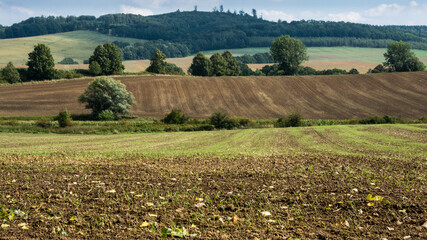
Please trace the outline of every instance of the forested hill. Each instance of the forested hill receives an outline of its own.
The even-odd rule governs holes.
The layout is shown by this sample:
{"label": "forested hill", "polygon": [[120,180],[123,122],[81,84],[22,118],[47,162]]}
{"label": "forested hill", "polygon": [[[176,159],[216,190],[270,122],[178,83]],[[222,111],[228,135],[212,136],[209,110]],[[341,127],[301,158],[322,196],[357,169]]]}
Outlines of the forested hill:
{"label": "forested hill", "polygon": [[162,40],[185,44],[192,52],[215,49],[251,47],[263,47],[270,46],[273,39],[281,35],[288,35],[302,39],[307,46],[347,46],[370,47],[385,47],[391,40],[399,40],[410,42],[413,48],[427,49],[427,26],[377,26],[362,24],[340,22],[310,21],[276,22],[270,22],[244,13],[218,12],[178,12],[144,17],[139,15],[125,14],[110,14],[101,16],[97,18],[92,16],[68,17],[34,17],[8,27],[0,27],[0,38],[12,38],[33,36],[80,30],[90,30],[122,37],[129,37],[150,40]]}

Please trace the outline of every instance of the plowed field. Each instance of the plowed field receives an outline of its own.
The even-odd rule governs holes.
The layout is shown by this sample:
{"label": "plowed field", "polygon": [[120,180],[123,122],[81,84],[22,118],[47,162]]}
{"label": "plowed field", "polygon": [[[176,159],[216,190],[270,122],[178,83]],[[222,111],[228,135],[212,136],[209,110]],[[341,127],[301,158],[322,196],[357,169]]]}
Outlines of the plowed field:
{"label": "plowed field", "polygon": [[[415,119],[427,115],[427,72],[378,74],[363,75],[268,77],[214,77],[210,78],[196,77],[150,76],[126,77],[118,77],[136,97],[137,104],[133,110],[134,115],[142,117],[162,117],[172,109],[176,108],[180,109],[191,117],[202,118],[209,116],[213,111],[218,110],[227,111],[230,115],[261,119],[276,118],[294,110],[300,111],[306,118],[319,119],[345,119],[378,115],[390,115],[407,119]],[[55,115],[65,107],[72,113],[79,113],[88,112],[83,105],[78,103],[77,98],[85,89],[90,79],[9,86],[0,86],[0,116],[22,116]]]}

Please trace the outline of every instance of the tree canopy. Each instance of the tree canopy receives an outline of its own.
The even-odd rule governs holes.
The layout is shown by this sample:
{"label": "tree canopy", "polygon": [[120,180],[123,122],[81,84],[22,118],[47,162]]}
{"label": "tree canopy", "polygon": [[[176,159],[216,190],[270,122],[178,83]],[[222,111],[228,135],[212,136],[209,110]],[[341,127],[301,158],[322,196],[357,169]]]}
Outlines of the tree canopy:
{"label": "tree canopy", "polygon": [[2,75],[3,79],[7,81],[7,82],[12,84],[15,83],[21,82],[20,74],[19,73],[12,63],[13,62],[9,62],[6,67],[2,70]]}
{"label": "tree canopy", "polygon": [[86,103],[86,109],[92,109],[92,115],[97,116],[103,112],[107,111],[111,111],[115,116],[122,115],[130,114],[130,109],[133,104],[135,104],[135,99],[132,93],[127,91],[125,85],[119,81],[113,79],[108,77],[98,77],[90,83],[84,93],[80,96],[78,100],[82,103]]}
{"label": "tree canopy", "polygon": [[199,52],[193,59],[192,63],[189,69],[189,73],[190,73],[195,76],[210,76],[212,73],[212,64],[210,60],[201,52]]}
{"label": "tree canopy", "polygon": [[393,71],[399,72],[422,71],[425,69],[425,65],[416,57],[414,53],[410,51],[410,44],[400,41],[398,42],[393,42],[388,45],[387,51],[384,55],[386,61],[385,61],[384,65],[388,67]]}
{"label": "tree canopy", "polygon": [[159,50],[157,49],[152,59],[150,59],[150,66],[145,70],[148,72],[160,74],[165,74],[167,69],[167,64],[165,60],[166,58],[165,54],[164,54]]}
{"label": "tree canopy", "polygon": [[94,62],[98,63],[101,71],[100,72],[101,75],[107,75],[120,74],[125,69],[122,63],[122,59],[118,47],[114,44],[110,43],[106,43],[102,45],[98,45],[95,49],[93,55],[89,59],[89,64],[93,64]]}
{"label": "tree canopy", "polygon": [[276,39],[273,43],[270,49],[270,53],[272,58],[275,62],[279,63],[279,69],[284,71],[284,75],[292,75],[297,73],[299,65],[304,61],[309,60],[307,55],[305,46],[300,40],[292,38],[288,35],[285,36],[282,36]]}
{"label": "tree canopy", "polygon": [[54,78],[55,72],[54,65],[55,67],[54,59],[51,53],[50,48],[43,44],[36,44],[33,51],[29,53],[29,59],[27,63],[28,68],[27,75],[29,79],[34,80],[50,80]]}

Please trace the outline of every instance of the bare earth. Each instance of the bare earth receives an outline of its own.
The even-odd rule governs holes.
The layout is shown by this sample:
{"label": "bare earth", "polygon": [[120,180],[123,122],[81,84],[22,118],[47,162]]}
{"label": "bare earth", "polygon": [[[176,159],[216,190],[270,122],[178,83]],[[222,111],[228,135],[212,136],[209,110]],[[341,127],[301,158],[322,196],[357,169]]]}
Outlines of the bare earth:
{"label": "bare earth", "polygon": [[[150,117],[161,118],[173,108],[180,109],[191,117],[198,118],[208,117],[215,110],[225,111],[234,116],[239,116],[257,119],[268,119],[280,117],[291,111],[298,110],[307,118],[318,119],[349,119],[355,117],[364,117],[377,115],[382,116],[386,114],[407,119],[416,119],[427,115],[427,72],[417,72],[413,73],[399,73],[327,76],[257,77],[192,77],[156,76],[115,77],[127,85],[127,89],[135,95],[137,104],[133,109],[133,114],[140,117]],[[7,86],[0,86],[0,116],[24,116],[55,115],[65,107],[72,113],[88,113],[83,104],[78,103],[77,98],[84,90],[91,79],[72,80]]]}

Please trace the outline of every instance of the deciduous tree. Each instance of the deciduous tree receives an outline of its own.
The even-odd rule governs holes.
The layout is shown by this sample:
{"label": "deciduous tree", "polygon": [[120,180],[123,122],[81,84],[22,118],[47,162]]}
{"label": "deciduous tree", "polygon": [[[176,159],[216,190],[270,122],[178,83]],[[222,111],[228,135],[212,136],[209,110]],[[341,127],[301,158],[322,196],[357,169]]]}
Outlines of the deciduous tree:
{"label": "deciduous tree", "polygon": [[106,75],[121,74],[124,69],[124,67],[122,63],[122,59],[118,48],[115,44],[110,43],[106,43],[103,45],[98,45],[94,51],[93,55],[91,56],[89,60],[89,65],[93,62],[97,62],[99,65],[101,69],[101,73],[102,75]]}
{"label": "deciduous tree", "polygon": [[212,73],[212,64],[210,60],[201,52],[199,52],[193,59],[192,63],[189,69],[189,73],[190,73],[195,76],[210,76]]}
{"label": "deciduous tree", "polygon": [[388,45],[387,51],[384,55],[386,62],[383,64],[388,67],[393,71],[400,72],[418,71],[422,71],[425,69],[425,65],[416,57],[414,53],[410,51],[410,44],[400,41],[399,42],[395,41]]}
{"label": "deciduous tree", "polygon": [[275,62],[279,63],[279,69],[284,71],[284,75],[294,75],[298,70],[299,65],[304,61],[308,59],[305,46],[300,40],[292,38],[287,35],[286,36],[282,36],[276,39],[273,43],[270,49],[270,53],[272,58]]}
{"label": "deciduous tree", "polygon": [[2,70],[2,73],[3,79],[7,81],[7,82],[12,84],[15,83],[21,82],[20,74],[19,73],[12,63],[13,62],[9,62],[6,67]]}
{"label": "deciduous tree", "polygon": [[116,115],[116,116],[121,115],[129,114],[131,106],[135,103],[135,99],[132,93],[128,92],[125,85],[118,81],[108,77],[98,77],[90,83],[85,91],[79,98],[79,102],[86,103],[86,109],[92,109],[92,114],[96,116],[104,111],[110,111]]}
{"label": "deciduous tree", "polygon": [[49,80],[54,78],[55,72],[54,65],[55,67],[54,59],[51,53],[50,48],[43,44],[36,44],[33,51],[29,53],[29,59],[27,63],[28,69],[27,73],[30,80]]}
{"label": "deciduous tree", "polygon": [[150,61],[150,66],[145,70],[152,73],[163,74],[165,74],[167,69],[166,70],[167,65],[166,60],[165,62],[166,56],[161,51],[157,49],[153,57]]}

